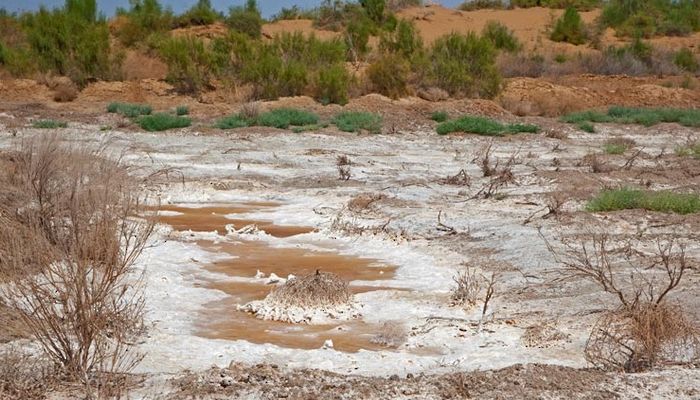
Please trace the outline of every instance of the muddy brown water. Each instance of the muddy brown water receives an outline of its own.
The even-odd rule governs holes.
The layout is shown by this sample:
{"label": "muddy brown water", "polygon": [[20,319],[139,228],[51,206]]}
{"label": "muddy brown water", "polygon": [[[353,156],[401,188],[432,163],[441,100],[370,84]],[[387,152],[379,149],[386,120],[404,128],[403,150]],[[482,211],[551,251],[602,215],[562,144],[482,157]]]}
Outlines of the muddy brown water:
{"label": "muddy brown water", "polygon": [[[321,348],[326,339],[332,339],[336,350],[355,353],[361,349],[372,350],[385,349],[381,344],[372,343],[372,338],[382,329],[380,324],[370,324],[357,320],[321,325],[293,324],[258,319],[253,315],[237,310],[237,305],[264,298],[273,287],[263,283],[203,280],[201,286],[222,291],[229,296],[225,299],[207,304],[200,316],[197,335],[213,339],[244,340],[258,344],[270,343],[283,347],[305,349]],[[284,277],[291,274],[299,276],[312,273],[317,269],[335,273],[348,282],[360,280],[365,281],[389,280],[393,278],[396,268],[374,259],[350,256],[330,251],[316,251],[295,247],[273,247],[262,241],[238,241],[232,242],[197,241],[198,246],[212,252],[230,254],[231,258],[218,261],[205,266],[210,271],[236,277],[252,278],[259,271]],[[171,225],[174,229],[226,233],[225,225],[233,223],[236,228],[251,224],[273,236],[283,238],[313,231],[311,227],[287,226],[274,225],[271,221],[228,218],[237,214],[273,208],[280,204],[274,203],[242,203],[231,205],[222,205],[193,208],[178,206],[162,206],[158,210],[178,212],[178,215],[158,215],[159,222]],[[351,284],[350,289],[355,293],[377,290],[403,290],[384,286],[364,286]]]}

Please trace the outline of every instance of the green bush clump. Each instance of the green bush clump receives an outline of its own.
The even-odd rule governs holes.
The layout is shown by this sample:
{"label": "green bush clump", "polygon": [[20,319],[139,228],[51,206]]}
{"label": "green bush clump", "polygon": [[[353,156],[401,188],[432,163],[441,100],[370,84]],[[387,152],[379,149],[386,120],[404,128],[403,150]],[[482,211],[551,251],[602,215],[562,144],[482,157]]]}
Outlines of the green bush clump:
{"label": "green bush clump", "polygon": [[167,31],[172,26],[173,20],[172,12],[168,10],[164,11],[158,0],[130,0],[130,10],[120,9],[117,10],[117,15],[126,21],[119,26],[116,34],[119,39],[125,46],[130,47],[136,45],[150,35],[155,33]]}
{"label": "green bush clump", "polygon": [[272,16],[271,21],[289,20],[306,19],[314,20],[318,18],[318,9],[313,9],[305,10],[296,5],[289,7],[282,7],[280,11],[276,14]]}
{"label": "green bush clump", "polygon": [[436,130],[439,135],[445,135],[449,133],[457,132],[474,133],[478,135],[491,136],[503,136],[509,134],[525,132],[536,133],[539,131],[539,127],[535,125],[523,124],[505,124],[488,118],[466,115],[462,117],[454,120],[444,122],[437,126]]}
{"label": "green bush clump", "polygon": [[386,32],[381,35],[379,44],[380,50],[387,53],[396,54],[407,60],[411,60],[423,53],[424,49],[424,43],[413,22],[402,19],[397,24],[396,28],[392,31]]}
{"label": "green bush clump", "polygon": [[510,52],[517,52],[522,49],[522,45],[512,31],[500,22],[494,21],[489,21],[483,29],[482,32],[482,36],[491,42],[496,49],[503,50]]}
{"label": "green bush clump", "polygon": [[259,115],[254,123],[258,125],[286,129],[290,126],[300,126],[313,125],[319,123],[319,117],[313,113],[301,110],[289,108],[280,108]]}
{"label": "green bush clump", "polygon": [[396,54],[387,54],[376,60],[367,68],[367,76],[372,85],[373,90],[376,92],[394,99],[400,98],[408,93],[408,84],[411,67],[409,61],[402,57]]}
{"label": "green bush clump", "polygon": [[431,118],[432,120],[441,123],[439,122],[444,122],[448,120],[449,116],[447,112],[443,111],[436,111],[432,113]]}
{"label": "green bush clump", "polygon": [[108,104],[107,108],[107,112],[112,113],[116,113],[120,114],[129,118],[135,118],[144,115],[149,115],[152,111],[152,107],[148,105],[142,104],[125,103],[117,102],[113,102]]}
{"label": "green bush clump", "polygon": [[190,114],[189,113],[189,108],[186,106],[177,106],[175,110],[176,115],[181,116]]}
{"label": "green bush clump", "polygon": [[168,37],[159,42],[158,49],[161,57],[168,67],[168,72],[166,79],[175,86],[178,91],[182,93],[196,93],[205,88],[211,88],[211,81],[217,73],[217,69],[214,60],[214,55],[207,44],[202,40],[194,36],[184,36],[180,37]]}
{"label": "green bush clump", "polygon": [[697,59],[693,53],[689,48],[683,48],[677,52],[674,57],[674,64],[682,70],[688,72],[693,73],[697,72],[700,68],[700,66]]}
{"label": "green bush clump", "polygon": [[509,4],[513,7],[523,8],[538,7],[545,7],[559,9],[563,9],[571,7],[581,11],[588,11],[593,9],[599,7],[602,2],[601,0],[511,0]]}
{"label": "green bush clump", "polygon": [[343,63],[336,63],[319,70],[316,81],[315,95],[314,98],[323,104],[331,104],[331,103],[343,105],[348,103],[349,89],[353,79]]}
{"label": "green bush clump", "polygon": [[523,133],[538,133],[539,127],[535,125],[525,124],[504,124],[494,120],[482,117],[472,116],[463,116],[462,118],[444,122],[438,125],[436,129],[437,133],[441,135],[456,132],[472,133],[487,136],[503,136],[508,134]]}
{"label": "green bush clump", "polygon": [[182,27],[204,25],[209,25],[222,18],[221,15],[215,11],[211,4],[211,0],[198,0],[191,8],[177,18],[175,22],[177,26]]}
{"label": "green bush clump", "polygon": [[591,133],[595,133],[595,128],[593,124],[587,121],[582,121],[584,122],[579,122],[577,125],[578,129],[579,129],[585,132]]}
{"label": "green bush clump", "polygon": [[231,7],[227,18],[226,19],[226,24],[235,31],[243,33],[252,38],[261,38],[263,20],[255,0],[247,0],[246,5],[242,7]]}
{"label": "green bush clump", "polygon": [[186,117],[172,115],[165,113],[158,113],[151,115],[140,116],[137,121],[141,128],[147,131],[161,131],[171,129],[187,127],[191,125],[191,119]]}
{"label": "green bush clump", "polygon": [[495,63],[496,59],[496,50],[489,40],[470,32],[465,35],[454,33],[438,38],[434,43],[430,52],[429,63],[429,76],[434,82],[436,86],[456,96],[492,98],[501,90],[501,77]]}
{"label": "green bush clump", "polygon": [[377,134],[381,132],[382,122],[382,117],[378,114],[366,112],[342,112],[333,118],[332,123],[338,127],[341,131],[348,132],[359,132],[363,130],[368,132]]}
{"label": "green bush clump", "polygon": [[224,117],[220,119],[215,123],[214,127],[221,129],[232,129],[245,127],[250,126],[250,120],[239,114],[235,114],[230,116]]}
{"label": "green bush clump", "polygon": [[700,9],[697,0],[609,0],[604,6],[600,19],[603,26],[615,28],[617,35],[635,37],[650,37],[654,35],[683,36],[700,30]]}
{"label": "green bush clump", "polygon": [[35,128],[44,129],[50,129],[65,128],[67,127],[67,123],[65,121],[61,121],[49,119],[45,119],[47,120],[40,120],[33,122],[32,126]]}
{"label": "green bush clump", "polygon": [[676,193],[669,191],[645,191],[628,188],[620,188],[622,189],[604,190],[596,197],[587,203],[586,210],[593,212],[602,212],[629,209],[642,209],[661,212],[671,212],[679,214],[686,214],[695,213],[700,211],[700,197],[696,194]]}
{"label": "green bush clump", "polygon": [[507,4],[500,0],[468,0],[461,3],[458,7],[458,9],[464,11],[472,11],[482,9],[503,9],[507,8]]}
{"label": "green bush clump", "polygon": [[592,111],[577,112],[565,115],[561,118],[562,122],[573,123],[578,124],[584,122],[608,122],[626,124],[638,124],[646,126],[651,126],[663,122],[675,122],[685,126],[694,127],[700,126],[700,110],[696,109],[660,108],[646,108],[624,107],[615,106],[609,108],[607,113]]}
{"label": "green bush clump", "polygon": [[586,29],[580,15],[576,9],[572,7],[568,7],[565,11],[563,15],[557,20],[553,29],[550,35],[550,39],[557,42],[565,42],[577,45],[585,43],[587,39],[587,34]]}

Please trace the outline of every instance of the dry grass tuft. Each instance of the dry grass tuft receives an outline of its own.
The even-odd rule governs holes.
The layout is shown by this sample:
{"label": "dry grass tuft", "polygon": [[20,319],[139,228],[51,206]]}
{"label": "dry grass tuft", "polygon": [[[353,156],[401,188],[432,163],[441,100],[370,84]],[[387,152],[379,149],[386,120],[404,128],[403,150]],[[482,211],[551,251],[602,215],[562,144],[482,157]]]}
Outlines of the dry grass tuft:
{"label": "dry grass tuft", "polygon": [[338,306],[342,306],[350,304],[352,300],[352,294],[348,288],[348,284],[337,275],[332,273],[322,272],[318,270],[314,273],[300,278],[296,278],[289,280],[284,284],[275,288],[265,299],[265,304],[275,307],[286,308],[297,307],[305,309],[318,308],[330,308]]}
{"label": "dry grass tuft", "polygon": [[336,164],[340,180],[346,181],[351,178],[351,168],[352,162],[347,155],[338,155],[336,159]]}
{"label": "dry grass tuft", "polygon": [[471,307],[476,306],[481,290],[483,277],[477,274],[475,269],[468,267],[463,271],[460,271],[452,280],[457,284],[452,290],[450,300],[450,304],[454,306]]}

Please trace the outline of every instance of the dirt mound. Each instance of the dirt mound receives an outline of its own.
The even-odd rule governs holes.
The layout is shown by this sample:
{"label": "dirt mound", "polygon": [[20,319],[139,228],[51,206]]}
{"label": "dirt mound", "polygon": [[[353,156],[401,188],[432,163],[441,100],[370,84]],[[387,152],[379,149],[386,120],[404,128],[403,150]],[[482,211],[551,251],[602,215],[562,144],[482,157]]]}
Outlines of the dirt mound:
{"label": "dirt mound", "polygon": [[138,50],[125,50],[125,57],[122,64],[122,72],[125,80],[158,79],[165,79],[168,72],[168,68],[166,64],[158,58],[150,56]]}
{"label": "dirt mound", "polygon": [[24,103],[33,102],[52,102],[53,92],[46,86],[37,82],[38,81],[27,79],[9,79],[5,80],[0,80],[0,92],[2,101],[11,103],[20,102]]}

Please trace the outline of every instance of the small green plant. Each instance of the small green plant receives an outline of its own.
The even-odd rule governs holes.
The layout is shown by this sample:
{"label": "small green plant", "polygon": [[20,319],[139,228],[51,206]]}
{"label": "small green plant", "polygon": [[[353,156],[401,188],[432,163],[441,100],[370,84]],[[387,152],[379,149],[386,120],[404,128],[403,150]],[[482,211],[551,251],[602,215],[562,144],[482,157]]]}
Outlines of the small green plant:
{"label": "small green plant", "polygon": [[669,191],[645,191],[628,188],[604,190],[587,204],[586,209],[592,212],[602,212],[629,209],[642,209],[660,212],[671,212],[679,214],[686,214],[695,213],[700,211],[700,196],[692,193],[677,193]]}
{"label": "small green plant", "polygon": [[438,134],[443,135],[450,133],[457,132],[472,133],[487,136],[504,136],[504,135],[524,132],[531,133],[536,133],[540,130],[538,126],[526,124],[505,124],[488,118],[473,116],[464,116],[460,118],[442,123],[437,126],[436,130]]}
{"label": "small green plant", "polygon": [[317,124],[319,121],[319,117],[313,113],[301,110],[289,108],[280,108],[259,115],[256,121],[257,125],[286,129],[290,126],[304,126]]}
{"label": "small green plant", "polygon": [[482,36],[491,42],[495,48],[509,52],[517,52],[522,49],[522,45],[510,29],[500,22],[494,21],[489,21],[483,29],[482,32]]}
{"label": "small green plant", "polygon": [[432,120],[440,123],[446,121],[450,118],[449,117],[448,113],[444,111],[436,111],[432,113],[431,118]]}
{"label": "small green plant", "polygon": [[363,130],[372,133],[381,133],[382,117],[378,114],[366,112],[342,112],[333,118],[332,123],[336,125],[341,131],[348,132],[359,132]]}
{"label": "small green plant", "polygon": [[593,124],[587,121],[583,121],[585,122],[579,122],[577,125],[578,129],[588,133],[595,133],[595,128]]}
{"label": "small green plant", "polygon": [[147,115],[139,117],[137,121],[141,128],[147,131],[162,131],[170,129],[181,128],[187,127],[191,125],[191,119],[186,117],[172,115],[165,113],[157,113],[152,115]]}
{"label": "small green plant", "polygon": [[107,112],[120,114],[129,118],[135,118],[144,115],[149,115],[152,111],[152,107],[148,105],[143,104],[123,103],[117,102],[113,102],[108,104],[107,108]]}
{"label": "small green plant", "polygon": [[503,9],[507,8],[507,4],[506,4],[501,0],[467,0],[458,6],[458,9],[464,11],[472,11],[482,9]]}
{"label": "small green plant", "polygon": [[252,38],[261,38],[262,26],[264,21],[261,15],[255,0],[247,0],[247,1],[244,7],[239,6],[230,8],[228,17],[226,19],[226,23],[232,30],[243,33]]}
{"label": "small green plant", "polygon": [[220,119],[215,123],[214,127],[221,129],[232,129],[246,127],[250,126],[250,120],[239,114],[235,114],[230,116],[224,117]]}
{"label": "small green plant", "polygon": [[693,73],[697,72],[700,68],[700,66],[697,59],[693,53],[689,48],[683,48],[677,52],[674,57],[674,64],[678,67],[684,71],[688,72]]}
{"label": "small green plant", "polygon": [[568,7],[565,11],[563,15],[557,20],[550,35],[550,39],[557,42],[567,42],[575,45],[579,45],[585,43],[587,39],[587,34],[586,29],[580,15],[576,9],[572,7]]}
{"label": "small green plant", "polygon": [[189,108],[186,106],[178,106],[175,111],[176,115],[181,116],[190,114],[189,113]]}
{"label": "small green plant", "polygon": [[662,122],[675,122],[688,127],[696,127],[700,126],[700,110],[696,109],[660,108],[640,108],[615,106],[609,108],[606,113],[595,111],[586,111],[567,114],[561,118],[562,122],[579,124],[585,122],[592,122],[601,123],[608,122],[626,124],[638,124],[646,126],[652,126]]}
{"label": "small green plant", "polygon": [[568,59],[566,55],[567,54],[559,53],[554,57],[554,61],[559,64],[561,64],[565,63]]}
{"label": "small green plant", "polygon": [[61,121],[49,119],[45,119],[47,120],[40,120],[34,121],[32,125],[34,128],[45,129],[50,129],[65,128],[67,127],[67,123],[65,121]]}
{"label": "small green plant", "polygon": [[323,104],[331,104],[331,103],[343,105],[348,102],[348,93],[352,78],[348,72],[344,64],[340,63],[336,63],[328,67],[323,68],[318,71],[316,86],[315,98]]}
{"label": "small green plant", "polygon": [[610,143],[606,143],[603,147],[606,154],[615,155],[619,155],[623,154],[627,150],[627,146],[620,144]]}
{"label": "small green plant", "polygon": [[691,156],[697,159],[700,159],[700,143],[694,143],[683,146],[676,147],[675,152],[679,157],[686,157]]}

